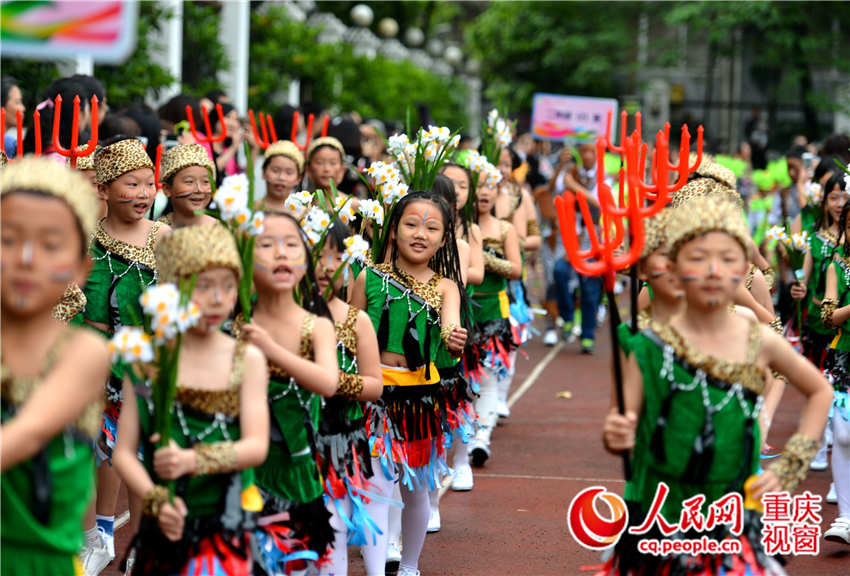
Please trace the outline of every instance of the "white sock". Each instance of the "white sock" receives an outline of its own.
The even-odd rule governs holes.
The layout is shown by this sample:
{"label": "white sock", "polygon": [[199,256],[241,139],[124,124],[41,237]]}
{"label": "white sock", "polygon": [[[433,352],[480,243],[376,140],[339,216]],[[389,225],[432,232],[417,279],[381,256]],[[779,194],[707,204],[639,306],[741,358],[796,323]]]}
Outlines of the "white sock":
{"label": "white sock", "polygon": [[[391,542],[397,545],[401,544],[402,522],[402,509],[396,506],[391,506],[388,515],[388,543]],[[392,492],[392,498],[398,501],[402,499],[402,494],[400,490],[400,481],[394,484]]]}
{"label": "white sock", "polygon": [[460,433],[455,431],[454,438],[454,444],[455,450],[452,465],[454,469],[464,466],[469,466],[468,444],[464,443]]}
{"label": "white sock", "polygon": [[96,545],[101,538],[98,530],[96,526],[95,527],[84,531],[86,546],[92,546]]}
{"label": "white sock", "polygon": [[[330,500],[325,504],[331,515],[330,523],[334,530],[334,539],[333,548],[330,553],[327,562],[322,565],[319,574],[323,576],[347,576],[348,561],[347,546],[348,530],[342,518],[339,514],[336,503]],[[339,503],[345,515],[350,517],[352,506],[349,496],[345,495]]]}
{"label": "white sock", "polygon": [[836,411],[832,423],[833,438],[832,459],[832,474],[838,500],[839,516],[850,519],[850,422],[844,420],[842,416]]}
{"label": "white sock", "polygon": [[440,487],[436,488],[436,489],[429,491],[429,504],[431,512],[437,511],[439,508],[439,504],[440,496],[439,498]]}
{"label": "white sock", "polygon": [[[385,570],[388,536],[389,513],[390,505],[386,502],[372,500],[365,505],[368,513],[374,520],[381,534],[375,534],[375,540],[373,545],[371,537],[368,537],[368,544],[362,547],[364,562],[367,576],[384,576]],[[371,485],[370,490],[389,499],[393,492],[393,481],[385,479],[380,463],[377,459],[372,458],[372,467],[375,472],[374,476],[368,480]]]}
{"label": "white sock", "polygon": [[411,491],[403,485],[401,491],[405,507],[402,512],[402,536],[404,544],[399,572],[404,566],[408,570],[414,572],[418,569],[418,562],[425,540],[430,511],[428,491],[424,489]]}

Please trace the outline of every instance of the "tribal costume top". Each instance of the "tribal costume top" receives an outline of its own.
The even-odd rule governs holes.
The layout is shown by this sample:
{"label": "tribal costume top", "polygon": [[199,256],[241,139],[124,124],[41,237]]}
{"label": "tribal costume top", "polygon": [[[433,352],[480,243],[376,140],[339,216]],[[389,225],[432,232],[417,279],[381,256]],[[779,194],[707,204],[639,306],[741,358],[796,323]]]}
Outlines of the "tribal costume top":
{"label": "tribal costume top", "polygon": [[[661,482],[670,488],[660,512],[669,523],[678,523],[685,500],[699,494],[706,496],[702,512],[707,515],[708,505],[732,492],[743,492],[744,482],[759,471],[759,436],[758,415],[762,402],[761,394],[765,383],[765,371],[755,364],[761,344],[760,324],[750,322],[746,360],[740,363],[724,361],[704,354],[693,347],[671,326],[651,322],[648,327],[632,338],[632,351],[638,359],[643,380],[644,402],[632,453],[632,477],[626,485],[624,496],[629,508],[629,524],[636,526],[643,524]],[[653,532],[639,536],[625,532],[615,548],[615,554],[601,573],[690,575],[717,572],[722,563],[729,574],[744,574],[743,567],[755,570],[774,562],[761,551],[760,515],[752,510],[744,510],[744,527],[741,536],[742,555],[710,556],[673,555],[658,557],[637,552],[638,538],[657,536]],[[709,538],[735,537],[725,523],[706,533]],[[670,538],[692,537],[677,531]],[[742,571],[732,570],[733,561]]]}
{"label": "tribal costume top", "polygon": [[[305,541],[310,549],[323,556],[334,537],[329,515],[323,503],[323,488],[317,461],[317,449],[316,438],[322,403],[320,396],[303,388],[279,366],[269,362],[268,400],[270,411],[270,428],[271,438],[267,460],[255,470],[256,480],[264,495],[264,516],[287,511],[291,519],[282,523],[291,528],[299,541]],[[307,312],[301,326],[299,357],[313,361],[313,329],[316,316]],[[243,320],[240,316],[234,324],[234,332],[238,337]]]}
{"label": "tribal costume top", "polygon": [[392,475],[392,467],[401,466],[403,482],[412,488],[413,482],[433,484],[434,472],[444,467],[443,425],[438,404],[440,375],[436,364],[442,345],[440,311],[443,298],[437,288],[442,276],[436,273],[424,284],[388,263],[366,268],[365,290],[368,314],[377,331],[379,350],[404,355],[408,368],[383,368],[384,388],[382,398],[371,406],[367,419],[370,436],[374,438],[374,451],[381,462],[385,475]]}
{"label": "tribal costume top", "polygon": [[[0,557],[0,572],[5,576],[28,574],[75,574],[79,568],[77,555],[83,544],[82,523],[94,489],[92,444],[100,425],[102,402],[95,402],[88,406],[75,423],[53,437],[35,456],[5,471],[0,479],[0,496],[2,511],[0,538],[3,553]],[[3,365],[2,370],[2,423],[8,423],[51,371],[63,347],[73,335],[74,328],[67,328],[50,348],[44,367],[37,378],[16,378]]]}

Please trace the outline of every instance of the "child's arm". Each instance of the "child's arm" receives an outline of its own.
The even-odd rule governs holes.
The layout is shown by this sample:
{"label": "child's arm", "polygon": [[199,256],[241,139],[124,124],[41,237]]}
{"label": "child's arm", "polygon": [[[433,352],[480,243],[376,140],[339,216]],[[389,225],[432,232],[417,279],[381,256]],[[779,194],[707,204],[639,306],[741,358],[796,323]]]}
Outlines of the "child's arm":
{"label": "child's arm", "polygon": [[463,353],[467,338],[467,330],[461,327],[460,306],[460,296],[457,284],[451,280],[444,278],[440,281],[439,288],[442,294],[442,304],[440,312],[441,324],[441,335],[444,344],[449,353],[456,357]]}
{"label": "child's arm", "polygon": [[520,250],[517,232],[513,226],[509,224],[505,239],[505,255],[506,259],[511,265],[510,273],[506,277],[509,279],[519,279],[522,274],[522,263]]}
{"label": "child's arm", "polygon": [[752,310],[759,322],[768,324],[773,321],[774,315],[769,313],[762,305],[758,303],[750,292],[742,282],[738,287],[735,294],[734,303],[738,305],[743,306]]}
{"label": "child's arm", "polygon": [[833,262],[828,266],[827,270],[825,296],[822,305],[822,319],[825,326],[830,327],[838,327],[843,325],[850,317],[850,305],[839,308],[837,308],[838,298],[838,285],[837,272],[835,268],[836,264]]}
{"label": "child's arm", "polygon": [[282,369],[304,389],[328,398],[333,396],[337,388],[338,369],[336,354],[336,340],[333,324],[327,319],[317,317],[314,322],[313,339],[314,360],[308,360],[276,343],[264,328],[253,322],[242,327],[246,340],[260,349],[270,361]]}
{"label": "child's arm", "polygon": [[383,389],[383,379],[380,367],[380,353],[376,334],[370,318],[365,312],[360,311],[356,322],[357,342],[357,358],[359,373],[363,383],[362,390],[358,399],[362,401],[374,401],[381,397]]}
{"label": "child's arm", "polygon": [[809,362],[794,351],[788,342],[768,327],[762,325],[761,330],[762,343],[761,353],[765,359],[768,367],[783,376],[807,398],[807,403],[801,414],[800,422],[797,431],[786,446],[782,456],[772,463],[753,485],[754,497],[759,498],[766,492],[782,490],[793,491],[806,474],[811,460],[814,456],[825,427],[833,396],[832,389],[821,373]]}
{"label": "child's arm", "polygon": [[470,248],[468,243],[464,240],[457,237],[456,242],[462,283],[466,286],[467,282],[470,254]]}
{"label": "child's arm", "polygon": [[643,398],[643,391],[642,376],[635,355],[633,353],[623,365],[623,387],[625,414],[619,414],[617,405],[615,381],[612,373],[610,403],[610,409],[603,426],[603,443],[606,449],[613,454],[618,454],[631,449],[634,445],[634,438],[639,414],[642,410]]}
{"label": "child's arm", "polygon": [[349,305],[353,306],[363,311],[367,311],[367,300],[365,292],[365,283],[367,271],[365,267],[357,277],[354,282],[349,295]]}
{"label": "child's arm", "polygon": [[480,228],[473,223],[469,225],[468,241],[470,248],[470,255],[466,281],[467,285],[479,285],[483,280],[485,271],[482,238]]}
{"label": "child's arm", "polygon": [[526,231],[525,238],[525,250],[534,251],[538,250],[542,242],[542,237],[539,230],[539,226],[533,198],[527,191],[523,190],[521,198],[522,198],[521,207],[525,214],[525,225],[524,230]]}
{"label": "child's arm", "polygon": [[[156,516],[162,533],[170,540],[176,542],[182,538],[187,508],[181,498],[175,496],[173,505],[169,501],[169,494],[167,488],[155,485],[144,466],[137,457],[140,429],[137,402],[133,385],[129,379],[125,379],[123,386],[123,400],[121,414],[118,425],[118,438],[113,454],[113,463],[118,473],[127,485],[129,491],[144,500],[144,513]],[[155,441],[158,435],[154,435],[150,441]]]}
{"label": "child's arm", "polygon": [[70,338],[53,370],[22,405],[12,419],[0,427],[0,467],[4,471],[32,457],[54,437],[81,415],[87,406],[94,402],[101,395],[110,370],[107,343],[100,337],[86,330],[79,330]]}

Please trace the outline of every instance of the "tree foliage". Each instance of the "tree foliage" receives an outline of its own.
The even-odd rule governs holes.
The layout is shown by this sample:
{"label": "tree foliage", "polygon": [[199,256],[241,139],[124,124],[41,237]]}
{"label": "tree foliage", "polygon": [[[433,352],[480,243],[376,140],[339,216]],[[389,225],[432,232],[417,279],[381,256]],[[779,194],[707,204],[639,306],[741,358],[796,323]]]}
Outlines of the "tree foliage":
{"label": "tree foliage", "polygon": [[218,36],[220,24],[220,7],[209,3],[188,1],[183,3],[183,27],[182,80],[185,91],[200,96],[211,90],[224,88],[217,78],[217,71],[229,69],[229,61]]}
{"label": "tree foliage", "polygon": [[491,102],[511,110],[529,109],[534,92],[574,93],[595,96],[611,96],[619,93],[632,69],[637,33],[637,12],[639,5],[628,3],[594,2],[493,2],[467,30],[467,44],[482,63],[481,73],[486,84],[485,95]]}
{"label": "tree foliage", "polygon": [[465,87],[459,80],[443,78],[405,62],[397,62],[378,56],[374,60],[354,55],[351,47],[345,44],[332,45],[318,44],[318,29],[289,19],[284,7],[269,5],[266,9],[252,13],[250,58],[249,105],[255,109],[271,109],[286,102],[287,83],[293,78],[300,78],[302,82],[311,85],[314,98],[340,112],[355,111],[365,117],[375,117],[386,120],[403,121],[408,106],[421,102],[428,104],[436,121],[457,127],[464,123]]}
{"label": "tree foliage", "polygon": [[126,106],[133,102],[144,101],[151,91],[156,94],[174,81],[167,69],[152,60],[151,54],[156,48],[150,37],[151,31],[159,29],[167,20],[169,13],[158,2],[140,2],[136,49],[127,61],[118,65],[95,65],[95,75],[106,87],[110,106],[115,107]]}

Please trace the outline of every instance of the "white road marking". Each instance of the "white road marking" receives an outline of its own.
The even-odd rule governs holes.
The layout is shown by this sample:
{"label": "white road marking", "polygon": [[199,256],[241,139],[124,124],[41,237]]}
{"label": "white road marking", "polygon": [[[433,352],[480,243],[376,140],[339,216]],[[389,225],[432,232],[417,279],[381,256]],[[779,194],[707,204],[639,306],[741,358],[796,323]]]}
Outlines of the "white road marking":
{"label": "white road marking", "polygon": [[576,482],[599,483],[605,484],[610,483],[624,483],[625,481],[621,478],[591,478],[581,477],[559,476],[535,475],[511,474],[487,473],[477,472],[475,475],[476,478],[514,479],[541,480],[569,481]]}
{"label": "white road marking", "polygon": [[550,350],[544,358],[532,371],[521,385],[511,396],[507,402],[508,407],[512,408],[515,403],[533,386],[543,371],[557,355],[564,346],[564,342],[558,342],[558,344]]}

